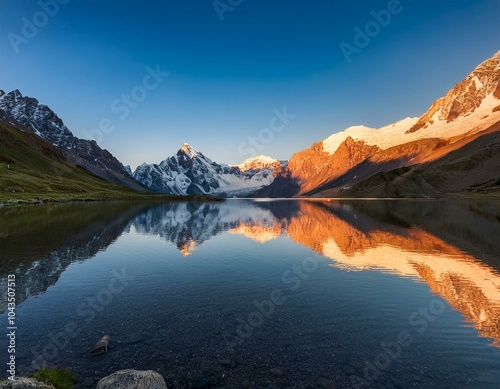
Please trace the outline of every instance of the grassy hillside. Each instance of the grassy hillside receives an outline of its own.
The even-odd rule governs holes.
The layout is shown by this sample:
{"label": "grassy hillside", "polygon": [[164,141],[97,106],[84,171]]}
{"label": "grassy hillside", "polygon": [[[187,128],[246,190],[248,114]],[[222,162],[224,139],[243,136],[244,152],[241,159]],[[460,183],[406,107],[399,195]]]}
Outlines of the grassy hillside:
{"label": "grassy hillside", "polygon": [[[138,192],[106,181],[73,164],[58,150],[50,144],[34,134],[20,131],[20,130],[0,121],[0,203],[16,203],[20,200],[30,201],[34,200],[47,201],[82,200],[117,199],[139,199],[180,200],[193,199],[190,197],[172,196]],[[203,196],[197,199],[205,199]]]}

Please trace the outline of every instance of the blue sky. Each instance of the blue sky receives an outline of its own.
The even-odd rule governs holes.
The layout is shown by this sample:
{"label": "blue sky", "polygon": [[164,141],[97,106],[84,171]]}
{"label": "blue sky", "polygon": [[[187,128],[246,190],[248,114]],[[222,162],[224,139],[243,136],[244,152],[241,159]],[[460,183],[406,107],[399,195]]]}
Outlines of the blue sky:
{"label": "blue sky", "polygon": [[[134,167],[143,162],[158,162],[175,153],[185,141],[217,162],[238,163],[256,152],[282,159],[349,126],[361,124],[378,127],[406,117],[421,115],[435,99],[441,96],[475,67],[500,49],[500,1],[440,1],[394,0],[386,1],[242,0],[217,0],[218,13],[213,0],[143,1],[45,0],[0,0],[0,88],[9,91],[16,88],[50,106],[77,136],[96,139],[124,163]],[[355,45],[356,31],[367,29],[373,35]],[[347,59],[340,46],[343,42],[355,50]],[[284,120],[273,119],[285,108],[290,116]],[[147,74],[156,69],[156,80]],[[33,22],[36,31],[25,26]],[[378,22],[375,14],[383,16]]]}

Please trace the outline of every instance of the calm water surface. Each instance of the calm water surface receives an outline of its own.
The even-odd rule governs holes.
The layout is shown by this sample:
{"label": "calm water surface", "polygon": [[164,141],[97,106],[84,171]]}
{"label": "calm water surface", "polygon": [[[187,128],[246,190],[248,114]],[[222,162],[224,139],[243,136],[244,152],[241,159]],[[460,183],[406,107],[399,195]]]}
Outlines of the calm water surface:
{"label": "calm water surface", "polygon": [[[42,365],[71,367],[77,376],[77,388],[95,387],[99,379],[119,369],[153,369],[164,376],[169,388],[500,388],[500,202],[432,201],[268,201],[230,200],[220,203],[137,204],[133,203],[71,204],[34,208],[0,209],[0,322],[5,332],[7,325],[6,298],[7,274],[17,275],[17,374],[28,375]],[[109,352],[93,358],[88,351],[104,333],[111,336]],[[1,342],[0,362],[4,367],[8,357],[5,337]]]}

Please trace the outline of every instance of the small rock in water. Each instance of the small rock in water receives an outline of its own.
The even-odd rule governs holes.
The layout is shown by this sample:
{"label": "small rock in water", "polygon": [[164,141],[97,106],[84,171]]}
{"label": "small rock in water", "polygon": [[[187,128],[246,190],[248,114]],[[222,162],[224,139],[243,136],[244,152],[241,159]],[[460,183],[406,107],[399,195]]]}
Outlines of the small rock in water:
{"label": "small rock in water", "polygon": [[277,376],[283,376],[284,374],[282,370],[278,368],[271,368],[270,371],[271,374]]}
{"label": "small rock in water", "polygon": [[211,365],[208,361],[203,360],[201,363],[200,368],[202,372],[205,372],[213,369],[212,363]]}
{"label": "small rock in water", "polygon": [[104,335],[95,345],[91,351],[92,356],[93,355],[98,355],[104,353],[108,351],[108,348],[110,337],[109,335]]}
{"label": "small rock in water", "polygon": [[225,366],[230,366],[232,361],[230,360],[232,359],[219,359],[217,362],[222,365]]}
{"label": "small rock in water", "polygon": [[329,388],[333,387],[333,381],[324,377],[319,377],[321,378],[318,378],[317,384],[321,387],[325,388]]}

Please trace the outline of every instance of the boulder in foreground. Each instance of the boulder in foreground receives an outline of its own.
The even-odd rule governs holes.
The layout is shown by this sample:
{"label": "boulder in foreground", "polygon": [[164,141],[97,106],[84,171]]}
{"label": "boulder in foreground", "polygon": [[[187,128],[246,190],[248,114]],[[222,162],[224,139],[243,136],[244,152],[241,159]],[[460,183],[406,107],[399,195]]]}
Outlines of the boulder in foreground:
{"label": "boulder in foreground", "polygon": [[3,389],[54,389],[54,386],[49,384],[44,383],[33,378],[20,377],[15,379],[15,381],[7,380],[0,383],[0,388]]}
{"label": "boulder in foreground", "polygon": [[101,379],[98,383],[96,389],[167,389],[166,383],[161,375],[151,370],[145,371],[141,371],[128,369],[126,370],[121,370]]}

